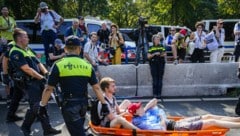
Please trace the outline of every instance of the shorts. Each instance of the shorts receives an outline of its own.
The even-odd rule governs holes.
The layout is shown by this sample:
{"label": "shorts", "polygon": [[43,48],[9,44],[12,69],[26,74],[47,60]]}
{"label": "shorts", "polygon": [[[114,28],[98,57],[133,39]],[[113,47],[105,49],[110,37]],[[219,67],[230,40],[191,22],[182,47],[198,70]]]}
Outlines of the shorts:
{"label": "shorts", "polygon": [[179,59],[184,60],[186,55],[186,48],[178,48],[177,50],[177,54]]}
{"label": "shorts", "polygon": [[201,130],[203,123],[201,119],[201,116],[198,116],[194,117],[183,119],[179,121],[177,121],[174,127],[174,130],[179,131],[186,131],[197,130]]}

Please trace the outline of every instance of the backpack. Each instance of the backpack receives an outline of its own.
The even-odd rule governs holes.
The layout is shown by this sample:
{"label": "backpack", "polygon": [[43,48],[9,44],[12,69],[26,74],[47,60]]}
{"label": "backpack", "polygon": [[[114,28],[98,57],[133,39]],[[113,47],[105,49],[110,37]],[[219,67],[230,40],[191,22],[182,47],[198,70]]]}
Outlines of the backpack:
{"label": "backpack", "polygon": [[[103,116],[99,117],[98,112],[98,103],[100,101],[96,98],[92,99],[91,100],[90,115],[91,122],[92,124],[97,126],[100,125],[101,121],[103,120],[105,116]],[[105,99],[107,103],[109,103],[111,107],[114,107],[115,105],[115,97],[113,97],[113,104],[110,103],[106,97],[103,98]],[[100,114],[101,116],[101,113]]]}

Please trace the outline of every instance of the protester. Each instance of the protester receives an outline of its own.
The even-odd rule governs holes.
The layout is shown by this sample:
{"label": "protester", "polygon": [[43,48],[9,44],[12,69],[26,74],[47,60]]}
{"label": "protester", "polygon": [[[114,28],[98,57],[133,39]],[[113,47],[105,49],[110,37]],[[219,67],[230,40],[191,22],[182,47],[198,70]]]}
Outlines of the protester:
{"label": "protester", "polygon": [[210,58],[210,62],[213,63],[218,63],[216,62],[220,63],[222,60],[222,58],[224,54],[224,47],[223,47],[225,36],[225,31],[223,27],[223,21],[222,19],[218,19],[217,22],[217,26],[213,26],[213,30],[212,30],[217,41],[217,48],[211,51]]}
{"label": "protester", "polygon": [[81,50],[80,57],[83,58],[83,51],[85,42],[84,40],[83,33],[79,26],[79,20],[77,19],[73,19],[72,24],[72,26],[68,27],[65,32],[64,37],[65,41],[69,38],[74,37],[79,39],[81,43]]}
{"label": "protester", "polygon": [[67,55],[62,59],[56,62],[52,67],[48,80],[47,86],[46,86],[42,95],[42,99],[39,104],[39,111],[46,109],[46,106],[51,95],[51,94],[58,83],[62,91],[61,94],[63,97],[64,102],[61,102],[61,107],[63,117],[68,130],[71,136],[85,136],[84,123],[85,119],[85,115],[87,111],[88,101],[88,83],[92,84],[92,88],[96,95],[103,105],[101,109],[104,115],[109,113],[109,111],[105,99],[104,99],[93,69],[91,65],[84,60],[79,57],[80,51],[80,40],[77,38],[71,38],[66,41],[64,49]]}
{"label": "protester", "polygon": [[191,117],[187,117],[176,121],[170,120],[166,118],[166,113],[161,108],[157,107],[157,99],[153,99],[143,108],[141,103],[133,103],[129,105],[128,110],[133,116],[132,123],[139,128],[145,130],[162,130],[167,131],[165,130],[183,131],[187,131],[202,130],[207,129],[211,127],[219,127],[230,128],[235,129],[240,128],[240,121],[239,117],[233,117],[223,116],[208,114],[200,116]]}
{"label": "protester", "polygon": [[124,40],[121,33],[118,30],[118,26],[116,24],[112,24],[111,27],[111,33],[109,37],[110,51],[110,57],[112,64],[121,64],[121,56],[122,50],[121,52],[121,47],[124,43]]}
{"label": "protester", "polygon": [[187,34],[187,31],[185,29],[181,29],[179,32],[174,35],[172,42],[172,47],[171,45],[172,49],[173,57],[174,59],[173,64],[183,63],[184,58],[185,60],[186,53],[187,43],[185,42]]}
{"label": "protester", "polygon": [[94,69],[95,73],[98,78],[99,81],[101,79],[101,75],[99,69],[98,70],[99,61],[102,62],[101,58],[99,57],[98,56],[98,52],[97,45],[98,37],[96,32],[92,32],[90,35],[90,39],[86,44],[84,48],[84,59],[85,57],[90,64],[91,64]]}
{"label": "protester", "polygon": [[54,46],[50,47],[49,54],[50,63],[49,61],[51,67],[52,65],[55,61],[60,59],[64,57],[65,55],[64,48],[63,50],[64,45],[65,44],[63,44],[61,39],[56,39],[55,42]]}
{"label": "protester", "polygon": [[110,31],[107,27],[106,23],[102,23],[102,24],[101,28],[97,31],[97,34],[99,38],[100,46],[102,44],[106,44],[106,46],[109,42],[109,39]]}
{"label": "protester", "polygon": [[235,37],[235,47],[236,45],[234,52],[235,58],[235,62],[238,62],[239,61],[240,51],[240,21],[236,23],[234,27],[234,31],[233,29]]}
{"label": "protester", "polygon": [[164,46],[161,44],[160,43],[160,37],[157,35],[153,35],[152,40],[153,44],[154,45],[149,48],[147,56],[149,61],[151,73],[153,81],[152,84],[153,92],[153,96],[156,97],[161,97],[162,89],[162,82],[164,73],[165,65],[165,58],[166,54]]}
{"label": "protester", "polygon": [[[100,82],[100,86],[103,92],[104,92],[104,96],[107,102],[108,108],[110,112],[110,113],[105,116],[104,115],[100,125],[103,127],[107,127],[114,128],[118,127],[119,125],[127,129],[139,129],[133,125],[133,124],[129,122],[123,117],[121,116],[127,113],[126,111],[131,102],[128,100],[124,100],[119,106],[117,103],[116,97],[114,97],[114,95],[116,91],[116,87],[115,80],[109,77],[103,77]],[[100,110],[102,106],[102,105],[100,102],[98,105],[98,114],[101,118],[102,116]]]}
{"label": "protester", "polygon": [[168,36],[167,36],[165,41],[166,43],[165,42],[166,46],[166,50],[171,50],[172,41],[174,36],[176,32],[176,29],[173,27],[172,26],[169,30],[169,32]]}
{"label": "protester", "polygon": [[206,37],[206,33],[203,31],[204,25],[204,23],[202,22],[196,22],[195,26],[196,30],[194,33],[195,33],[195,48],[192,55],[191,56],[191,62],[194,63],[198,63],[196,62],[203,63],[205,62],[204,54],[204,50],[206,47],[204,43],[205,37]]}
{"label": "protester", "polygon": [[34,18],[35,23],[39,23],[40,22],[42,38],[42,40],[44,47],[44,52],[46,59],[46,65],[49,65],[49,51],[50,45],[54,45],[54,42],[57,37],[57,32],[59,28],[64,21],[64,19],[58,14],[53,10],[49,10],[48,7],[47,3],[43,2],[41,2],[38,9],[35,17]]}

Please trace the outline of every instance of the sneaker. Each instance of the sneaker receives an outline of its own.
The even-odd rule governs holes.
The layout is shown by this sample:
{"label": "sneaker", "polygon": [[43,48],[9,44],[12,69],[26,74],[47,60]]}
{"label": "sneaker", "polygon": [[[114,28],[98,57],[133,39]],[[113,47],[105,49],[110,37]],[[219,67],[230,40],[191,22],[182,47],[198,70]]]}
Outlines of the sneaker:
{"label": "sneaker", "polygon": [[59,134],[61,133],[61,130],[57,130],[53,128],[48,129],[50,130],[44,131],[43,135],[44,133],[44,136],[47,136]]}
{"label": "sneaker", "polygon": [[32,136],[33,134],[30,129],[26,128],[22,126],[21,128],[22,132],[24,135],[25,136]]}
{"label": "sneaker", "polygon": [[23,118],[16,115],[11,115],[13,116],[7,116],[7,117],[6,121],[9,122],[13,122],[23,120]]}
{"label": "sneaker", "polygon": [[176,65],[178,64],[178,60],[177,59],[173,61],[173,64]]}

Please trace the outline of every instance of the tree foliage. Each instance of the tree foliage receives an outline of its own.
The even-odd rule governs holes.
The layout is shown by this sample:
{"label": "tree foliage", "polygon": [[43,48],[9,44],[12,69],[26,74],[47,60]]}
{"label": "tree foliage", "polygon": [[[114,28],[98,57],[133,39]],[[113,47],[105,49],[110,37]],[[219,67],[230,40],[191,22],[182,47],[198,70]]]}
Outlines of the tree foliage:
{"label": "tree foliage", "polygon": [[[65,18],[72,18],[76,17],[80,15],[85,16],[89,15],[92,16],[97,16],[103,19],[108,19],[117,24],[121,27],[136,27],[139,16],[147,17],[150,24],[178,25],[182,25],[194,28],[195,22],[205,19],[230,18],[238,18],[240,11],[240,5],[238,0],[173,0],[45,0],[49,7],[50,8],[56,11]],[[0,5],[5,5],[9,7],[11,15],[18,19],[33,19],[37,10],[39,3],[43,0],[0,0]]]}

